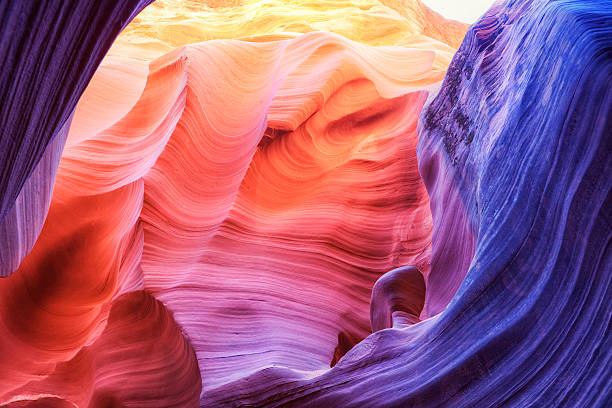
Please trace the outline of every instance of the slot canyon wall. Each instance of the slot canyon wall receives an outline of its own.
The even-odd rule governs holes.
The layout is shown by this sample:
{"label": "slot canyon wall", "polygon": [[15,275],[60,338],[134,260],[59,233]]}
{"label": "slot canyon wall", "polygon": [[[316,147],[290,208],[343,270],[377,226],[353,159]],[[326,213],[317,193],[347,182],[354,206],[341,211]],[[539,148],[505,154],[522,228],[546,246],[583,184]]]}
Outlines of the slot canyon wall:
{"label": "slot canyon wall", "polygon": [[7,2],[0,4],[2,72],[0,276],[0,405],[15,407],[158,407],[287,406],[320,407],[549,406],[604,407],[612,403],[611,272],[612,202],[612,3],[608,0],[499,0],[471,27],[444,18],[416,0],[292,1],[156,1],[107,2]]}

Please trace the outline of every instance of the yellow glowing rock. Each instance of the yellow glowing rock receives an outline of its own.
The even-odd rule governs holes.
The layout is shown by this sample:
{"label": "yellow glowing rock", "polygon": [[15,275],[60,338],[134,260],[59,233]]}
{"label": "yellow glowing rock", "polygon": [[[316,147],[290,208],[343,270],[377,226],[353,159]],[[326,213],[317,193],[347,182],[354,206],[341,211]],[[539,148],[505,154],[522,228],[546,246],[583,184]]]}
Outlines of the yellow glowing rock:
{"label": "yellow glowing rock", "polygon": [[242,1],[220,0],[197,1],[187,0],[158,0],[143,11],[126,27],[110,50],[109,55],[130,57],[143,60],[151,60],[164,54],[179,46],[217,39],[240,39],[248,41],[268,41],[292,38],[308,32],[321,31],[337,33],[351,40],[374,46],[402,46],[421,49],[434,50],[436,54],[433,70],[445,71],[467,28],[465,24],[448,20],[425,6],[418,0],[321,0],[317,1],[299,0],[248,0]]}

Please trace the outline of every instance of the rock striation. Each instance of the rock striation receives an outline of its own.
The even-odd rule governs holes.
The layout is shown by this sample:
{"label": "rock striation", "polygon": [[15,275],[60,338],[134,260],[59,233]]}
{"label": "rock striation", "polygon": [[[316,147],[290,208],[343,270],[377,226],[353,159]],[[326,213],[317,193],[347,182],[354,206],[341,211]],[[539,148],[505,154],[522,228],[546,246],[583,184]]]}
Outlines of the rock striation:
{"label": "rock striation", "polygon": [[[371,2],[374,9],[358,13],[376,22],[382,11],[403,30],[376,46],[361,42],[328,32],[293,33],[282,30],[267,37],[212,40],[162,51],[148,43],[121,48],[121,38],[100,66],[78,103],[70,128],[58,144],[61,155],[54,184],[49,185],[50,208],[33,249],[20,263],[10,258],[17,271],[0,282],[0,324],[6,334],[0,345],[7,353],[0,357],[0,402],[19,405],[67,403],[82,406],[195,406],[201,395],[264,369],[279,366],[309,376],[326,371],[371,332],[369,303],[374,282],[388,271],[410,263],[418,283],[414,295],[403,296],[416,322],[424,300],[424,277],[428,274],[432,224],[427,193],[417,170],[417,121],[430,89],[441,81],[453,51],[450,45],[424,35],[424,24],[416,25],[377,2]],[[295,4],[287,9],[308,11],[284,17],[315,21],[325,13]],[[126,30],[132,44],[138,44],[133,30]],[[222,8],[215,17],[223,22],[227,10]],[[130,378],[130,390],[121,387],[124,378]],[[341,9],[327,11],[339,18]],[[7,227],[6,236],[18,237]]]}
{"label": "rock striation", "polygon": [[[28,161],[7,161],[2,174],[0,237],[0,341],[0,406],[267,407],[608,406],[612,399],[610,315],[612,212],[612,3],[608,0],[500,0],[468,30],[456,53],[464,28],[439,16],[415,0],[334,2],[208,1],[205,5],[165,0],[144,11],[120,37],[82,91],[113,37],[144,3],[100,5],[99,16],[86,21],[112,21],[94,48],[85,39],[70,72],[51,64],[45,72],[28,69],[29,59],[17,60],[1,73],[16,96],[30,83],[12,73],[21,70],[55,91],[32,95],[54,101],[50,106],[14,101],[0,109],[20,143],[2,137],[4,159],[32,153]],[[22,5],[0,4],[0,17],[55,13],[85,24],[63,7]],[[23,36],[42,52],[48,49],[40,37],[24,30]],[[37,131],[18,127],[29,116]],[[0,50],[17,53],[3,41]]]}
{"label": "rock striation", "polygon": [[601,1],[501,1],[469,29],[449,68],[441,90],[423,111],[419,126],[419,170],[430,196],[434,226],[431,259],[422,323],[378,331],[353,347],[333,368],[314,378],[305,378],[283,368],[266,369],[203,396],[203,406],[227,405],[238,402],[258,406],[548,406],[605,407],[612,395],[608,362],[611,356],[609,327],[610,291],[611,186],[612,64],[609,2]]}
{"label": "rock striation", "polygon": [[39,234],[47,214],[55,174],[75,106],[88,83],[115,38],[126,24],[152,0],[124,0],[109,2],[82,0],[67,2],[49,0],[43,2],[5,1],[0,4],[0,57],[3,65],[0,71],[0,193],[0,278],[11,274],[31,249]]}

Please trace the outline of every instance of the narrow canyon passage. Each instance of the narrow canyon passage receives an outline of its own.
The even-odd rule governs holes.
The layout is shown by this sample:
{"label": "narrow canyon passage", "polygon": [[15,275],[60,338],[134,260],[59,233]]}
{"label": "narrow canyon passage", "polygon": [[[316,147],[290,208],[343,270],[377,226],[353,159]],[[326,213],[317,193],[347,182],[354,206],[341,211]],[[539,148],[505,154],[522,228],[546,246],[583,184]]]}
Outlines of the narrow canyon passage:
{"label": "narrow canyon passage", "polygon": [[[122,2],[98,9],[113,27],[90,26],[106,43],[87,59],[63,36],[49,38],[73,63],[65,72],[41,57],[40,78],[28,70],[2,94],[24,94],[26,73],[42,83],[50,105],[17,117],[19,99],[1,112],[23,145],[4,142],[0,239],[0,406],[156,407],[285,406],[334,407],[473,406],[603,406],[612,394],[609,382],[610,237],[610,149],[612,66],[607,1],[501,0],[471,26],[444,18],[417,0],[293,1],[193,1],[159,0],[154,3]],[[0,18],[30,15],[46,24],[58,17],[58,30],[82,32],[96,19],[78,7],[70,10],[58,2],[36,14],[34,5],[0,7]],[[27,118],[47,118],[51,136],[24,124]],[[20,42],[40,51],[41,34],[24,32]],[[29,142],[32,161],[10,162]],[[54,74],[56,88],[44,88]],[[7,59],[19,71],[22,61]]]}

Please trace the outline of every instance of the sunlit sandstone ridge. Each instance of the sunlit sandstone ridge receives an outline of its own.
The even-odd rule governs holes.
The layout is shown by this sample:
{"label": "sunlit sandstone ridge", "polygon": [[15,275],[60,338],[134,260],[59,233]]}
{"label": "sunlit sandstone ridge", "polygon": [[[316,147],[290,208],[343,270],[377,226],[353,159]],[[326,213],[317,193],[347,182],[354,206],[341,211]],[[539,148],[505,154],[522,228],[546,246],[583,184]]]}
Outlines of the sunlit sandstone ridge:
{"label": "sunlit sandstone ridge", "polygon": [[[314,378],[335,366],[345,353],[374,330],[417,323],[426,314],[425,285],[428,276],[432,226],[428,196],[417,170],[417,120],[431,90],[438,87],[466,26],[444,20],[418,3],[330,2],[315,3],[295,2],[256,2],[230,7],[203,7],[197,3],[159,2],[146,9],[121,35],[94,76],[76,108],[59,165],[49,212],[37,243],[13,274],[0,282],[0,323],[7,334],[0,343],[9,353],[0,358],[0,401],[48,399],[86,405],[173,406],[197,405],[200,395],[270,367],[283,367],[299,378]],[[408,265],[418,268],[389,275],[371,300],[374,282],[388,271]],[[390,276],[410,277],[408,287]],[[25,245],[12,254],[17,263]],[[131,379],[128,389],[121,378]]]}
{"label": "sunlit sandstone ridge", "polygon": [[441,56],[451,56],[459,45],[467,29],[466,24],[446,19],[417,0],[325,0],[316,1],[294,0],[194,1],[158,0],[141,12],[116,40],[108,55],[120,55],[149,60],[182,45],[217,39],[240,39],[250,41],[269,41],[273,39],[291,38],[308,32],[319,31],[336,33],[354,41],[374,46],[397,45],[436,50],[440,64],[435,67],[445,71],[450,61]]}

